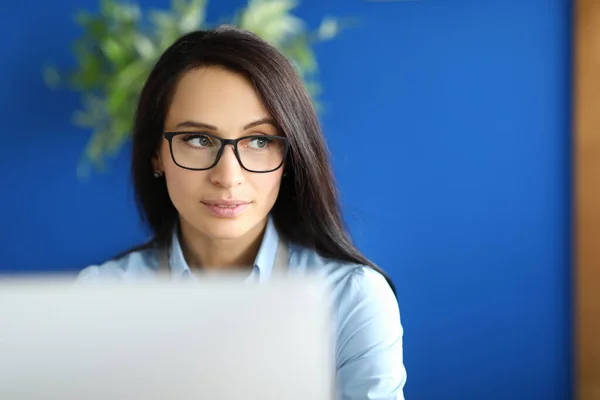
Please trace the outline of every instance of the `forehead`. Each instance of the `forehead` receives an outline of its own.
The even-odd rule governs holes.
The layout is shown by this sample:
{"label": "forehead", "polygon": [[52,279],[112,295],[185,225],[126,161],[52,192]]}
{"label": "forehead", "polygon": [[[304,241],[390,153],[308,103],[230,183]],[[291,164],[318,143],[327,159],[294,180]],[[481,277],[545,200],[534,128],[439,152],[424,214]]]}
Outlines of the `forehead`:
{"label": "forehead", "polygon": [[172,125],[187,120],[194,120],[214,125],[222,129],[237,129],[250,122],[270,116],[252,83],[245,76],[216,67],[207,67],[192,70],[184,74],[179,81],[176,88],[167,114],[166,125]]}

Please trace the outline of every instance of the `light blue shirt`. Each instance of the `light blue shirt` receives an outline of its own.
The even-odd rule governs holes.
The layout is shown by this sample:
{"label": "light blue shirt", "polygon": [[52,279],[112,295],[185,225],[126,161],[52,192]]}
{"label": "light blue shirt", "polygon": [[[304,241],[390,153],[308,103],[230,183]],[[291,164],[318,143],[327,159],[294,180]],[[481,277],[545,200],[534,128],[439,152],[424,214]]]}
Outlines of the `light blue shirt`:
{"label": "light blue shirt", "polygon": [[[394,294],[383,276],[367,266],[343,263],[321,257],[314,251],[291,243],[289,247],[289,273],[315,273],[323,277],[330,286],[333,296],[334,314],[336,321],[336,375],[338,398],[342,400],[404,400],[403,389],[406,379],[403,357],[402,342],[403,331],[400,321],[398,305]],[[156,249],[144,249],[127,255],[119,259],[109,261],[99,266],[91,266],[84,269],[78,277],[78,283],[95,283],[105,280],[135,281],[155,277],[159,268],[159,259]],[[280,237],[270,217],[249,279],[265,283],[270,278]],[[191,272],[183,255],[177,233],[174,232],[169,258],[171,277],[176,280],[191,276]]]}

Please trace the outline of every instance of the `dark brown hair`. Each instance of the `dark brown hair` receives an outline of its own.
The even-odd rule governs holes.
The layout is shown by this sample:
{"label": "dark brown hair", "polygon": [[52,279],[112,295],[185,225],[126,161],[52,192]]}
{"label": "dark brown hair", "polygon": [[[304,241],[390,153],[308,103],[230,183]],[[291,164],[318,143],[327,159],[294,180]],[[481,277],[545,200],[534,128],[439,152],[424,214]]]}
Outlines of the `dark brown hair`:
{"label": "dark brown hair", "polygon": [[286,166],[286,176],[282,180],[280,191],[271,213],[278,231],[291,242],[313,249],[322,256],[347,262],[366,265],[382,273],[395,291],[391,280],[355,247],[344,226],[325,142],[312,102],[292,64],[276,49],[252,33],[228,26],[224,26],[208,31],[195,31],[181,37],[163,53],[151,72],[143,88],[136,113],[133,134],[132,172],[137,205],[143,219],[153,231],[154,237],[147,246],[169,247],[172,232],[179,216],[169,197],[164,179],[154,179],[151,160],[161,143],[165,120],[169,105],[178,81],[185,72],[202,66],[217,66],[245,76],[254,86],[268,111],[291,144]]}

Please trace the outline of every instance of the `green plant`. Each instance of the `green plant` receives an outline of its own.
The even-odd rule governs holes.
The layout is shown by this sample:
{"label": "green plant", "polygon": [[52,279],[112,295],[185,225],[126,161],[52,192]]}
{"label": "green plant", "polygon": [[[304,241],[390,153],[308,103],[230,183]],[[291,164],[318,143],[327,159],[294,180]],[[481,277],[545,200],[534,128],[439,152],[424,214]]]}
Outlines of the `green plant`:
{"label": "green plant", "polygon": [[100,0],[99,12],[79,11],[75,19],[83,30],[83,35],[74,42],[75,69],[62,72],[52,65],[44,69],[45,81],[52,87],[63,85],[82,94],[82,107],[74,113],[73,122],[80,127],[91,129],[92,133],[78,167],[78,175],[87,176],[93,170],[104,170],[107,159],[118,153],[130,136],[136,101],[143,84],[153,65],[163,51],[182,34],[197,29],[209,29],[223,23],[231,24],[252,31],[276,47],[292,61],[305,83],[314,101],[318,95],[317,64],[312,46],[317,42],[331,39],[338,35],[342,25],[339,20],[331,17],[324,18],[317,29],[309,31],[304,21],[292,14],[297,5],[294,0],[249,0],[246,6],[216,24],[211,24],[205,20],[206,0],[172,0],[171,9],[144,11],[135,3],[124,0]]}

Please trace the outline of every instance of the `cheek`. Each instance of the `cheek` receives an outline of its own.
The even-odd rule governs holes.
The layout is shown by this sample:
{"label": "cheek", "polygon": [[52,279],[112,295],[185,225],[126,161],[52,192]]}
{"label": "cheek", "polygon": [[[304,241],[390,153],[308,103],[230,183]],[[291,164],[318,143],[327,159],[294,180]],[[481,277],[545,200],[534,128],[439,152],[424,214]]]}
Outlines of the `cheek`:
{"label": "cheek", "polygon": [[173,168],[165,167],[165,177],[169,195],[175,207],[180,213],[187,208],[189,203],[197,197],[198,187],[199,182],[197,174],[193,180],[191,174],[194,171],[187,171],[175,166]]}
{"label": "cheek", "polygon": [[251,174],[248,179],[251,183],[257,201],[262,205],[270,209],[276,201],[281,183],[282,174],[279,170],[278,172],[265,174]]}
{"label": "cheek", "polygon": [[198,194],[201,192],[207,178],[207,173],[203,171],[192,171],[181,168],[174,164],[170,156],[168,145],[165,152],[164,146],[161,155],[168,192],[172,202],[180,212],[187,207],[186,204],[195,203],[198,198]]}

